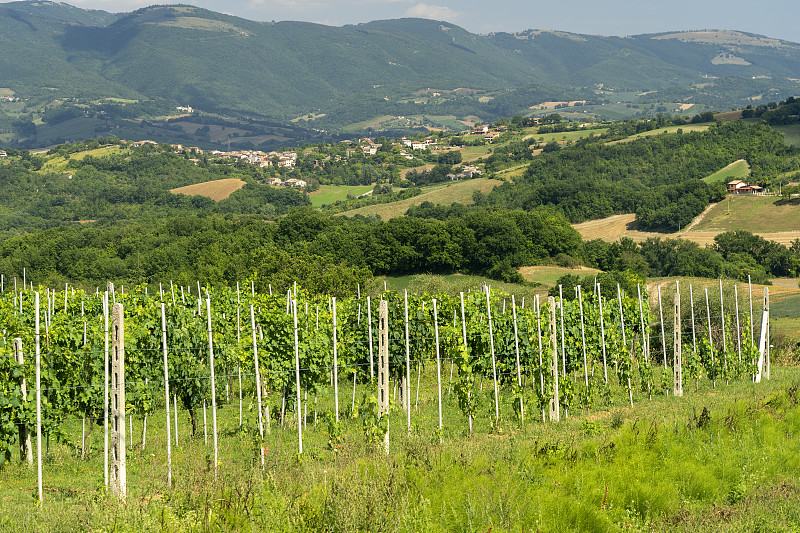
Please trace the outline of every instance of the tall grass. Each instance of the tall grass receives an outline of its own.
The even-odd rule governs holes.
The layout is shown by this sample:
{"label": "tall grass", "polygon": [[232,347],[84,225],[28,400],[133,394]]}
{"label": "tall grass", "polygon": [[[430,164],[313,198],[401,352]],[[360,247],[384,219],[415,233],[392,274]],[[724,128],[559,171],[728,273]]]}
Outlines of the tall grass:
{"label": "tall grass", "polygon": [[[342,417],[343,440],[335,452],[328,444],[330,429],[320,414],[316,426],[309,408],[303,456],[297,456],[295,418],[290,416],[284,430],[275,421],[262,449],[253,430],[238,428],[238,406],[230,404],[219,411],[221,434],[219,478],[215,480],[211,447],[204,444],[202,429],[192,438],[184,412],[180,417],[180,444],[173,453],[175,487],[166,487],[164,413],[148,417],[147,449],[141,450],[141,419],[134,422],[134,448],[128,452],[128,498],[124,505],[106,496],[103,486],[102,428],[95,427],[87,460],[80,460],[80,421],[66,423],[64,440],[51,441],[49,461],[44,466],[46,494],[41,509],[35,505],[36,473],[15,458],[0,473],[0,526],[5,531],[469,531],[527,531],[788,530],[800,523],[800,457],[795,440],[800,428],[800,371],[774,367],[772,380],[758,385],[746,382],[713,388],[704,381],[699,393],[689,392],[682,398],[655,396],[652,402],[640,397],[632,410],[621,391],[597,412],[576,412],[559,424],[542,424],[532,412],[523,427],[514,417],[506,389],[503,432],[490,431],[493,406],[486,386],[473,440],[466,437],[466,424],[451,398],[446,405],[444,442],[440,445],[435,429],[436,395],[432,372],[425,373],[412,433],[406,435],[403,410],[396,408],[390,423],[391,453],[387,456],[365,441],[361,418]],[[246,409],[244,428],[255,428],[254,412]],[[260,453],[264,453],[265,469],[260,468]]]}

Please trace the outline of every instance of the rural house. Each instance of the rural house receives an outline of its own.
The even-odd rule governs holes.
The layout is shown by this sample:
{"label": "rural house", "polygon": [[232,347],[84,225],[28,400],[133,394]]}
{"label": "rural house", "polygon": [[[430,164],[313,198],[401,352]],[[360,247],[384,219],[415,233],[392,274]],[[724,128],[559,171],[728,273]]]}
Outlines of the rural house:
{"label": "rural house", "polygon": [[727,184],[727,192],[730,194],[763,194],[763,188],[757,185],[750,185],[746,182],[741,180],[733,180]]}
{"label": "rural house", "polygon": [[304,180],[293,178],[289,178],[291,179],[288,179],[284,182],[285,186],[290,187],[300,188],[305,187],[307,186],[307,182]]}

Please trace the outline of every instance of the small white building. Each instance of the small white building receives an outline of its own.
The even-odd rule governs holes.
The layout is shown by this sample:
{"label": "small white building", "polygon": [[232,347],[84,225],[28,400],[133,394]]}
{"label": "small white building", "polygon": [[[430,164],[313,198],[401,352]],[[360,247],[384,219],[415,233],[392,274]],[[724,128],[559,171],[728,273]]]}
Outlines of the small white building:
{"label": "small white building", "polygon": [[294,178],[290,178],[285,181],[284,184],[289,187],[302,188],[307,186],[307,182],[304,180]]}

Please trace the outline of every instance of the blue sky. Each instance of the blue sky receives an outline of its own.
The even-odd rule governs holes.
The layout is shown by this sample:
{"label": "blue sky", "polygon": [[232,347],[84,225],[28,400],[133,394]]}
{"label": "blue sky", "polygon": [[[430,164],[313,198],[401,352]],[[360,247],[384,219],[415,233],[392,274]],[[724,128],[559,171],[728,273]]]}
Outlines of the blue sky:
{"label": "blue sky", "polygon": [[[531,29],[549,29],[601,35],[626,35],[707,28],[737,30],[800,42],[800,26],[797,22],[797,6],[793,0],[763,0],[759,2],[736,0],[675,0],[668,2],[651,2],[640,0],[571,0],[566,2],[533,0],[237,0],[198,0],[182,2],[254,20],[300,20],[338,26],[374,20],[405,17],[420,17],[449,21],[477,33]],[[113,11],[128,11],[155,3],[166,4],[170,1],[122,0],[66,0],[75,6]]]}

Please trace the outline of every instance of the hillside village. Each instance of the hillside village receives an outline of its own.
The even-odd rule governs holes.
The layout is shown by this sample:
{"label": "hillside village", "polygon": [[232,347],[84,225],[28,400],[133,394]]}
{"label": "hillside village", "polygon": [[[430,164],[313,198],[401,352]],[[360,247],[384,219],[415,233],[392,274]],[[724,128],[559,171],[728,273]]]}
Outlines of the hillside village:
{"label": "hillside village", "polygon": [[[299,160],[316,153],[313,149],[274,151],[267,152],[259,150],[205,150],[196,146],[185,146],[181,144],[169,144],[172,153],[185,156],[197,165],[204,158],[208,160],[229,161],[277,171],[277,174],[267,177],[263,183],[277,187],[308,188],[309,181],[298,176],[287,177],[285,173],[297,168]],[[430,136],[422,139],[403,138],[379,143],[374,138],[363,138],[356,140],[343,140],[336,144],[345,149],[335,154],[319,154],[325,157],[316,158],[311,162],[312,168],[318,168],[331,161],[338,162],[354,160],[370,161],[382,151],[395,159],[403,160],[402,166],[413,168],[425,164],[435,153],[458,150]],[[476,164],[465,164],[446,174],[447,179],[453,181],[478,177],[485,172]],[[481,126],[470,133],[479,140],[489,143],[502,134],[503,130],[492,129],[487,126]],[[147,146],[161,146],[158,142],[151,140],[142,140],[133,142],[121,141],[132,148],[139,148]],[[383,160],[375,162],[380,164]]]}

